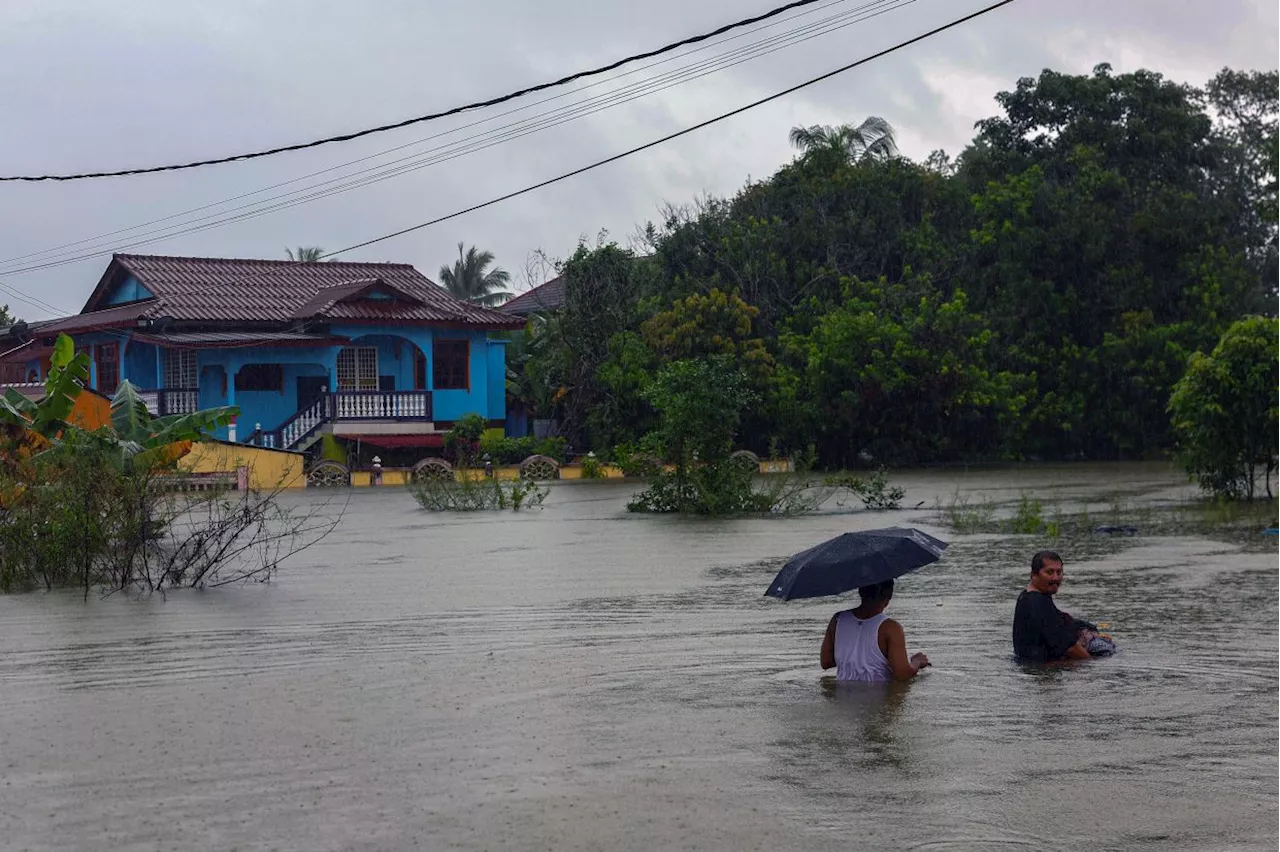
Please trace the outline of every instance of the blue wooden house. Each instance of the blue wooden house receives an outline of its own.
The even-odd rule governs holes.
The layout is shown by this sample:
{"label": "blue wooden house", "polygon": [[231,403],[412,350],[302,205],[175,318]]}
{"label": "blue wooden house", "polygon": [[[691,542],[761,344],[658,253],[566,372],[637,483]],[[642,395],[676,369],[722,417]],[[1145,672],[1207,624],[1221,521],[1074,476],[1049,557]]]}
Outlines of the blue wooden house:
{"label": "blue wooden house", "polygon": [[504,423],[506,375],[504,341],[498,333],[524,327],[521,318],[457,300],[410,265],[382,263],[305,262],[115,254],[79,315],[9,328],[0,357],[0,382],[39,382],[46,376],[51,343],[62,332],[92,357],[91,387],[109,396],[124,379],[141,388],[152,412],[163,415],[222,405],[239,406],[240,418],[217,437],[280,449],[305,450],[325,434],[362,440],[375,447],[438,447],[452,423],[467,413],[479,413],[496,429]]}

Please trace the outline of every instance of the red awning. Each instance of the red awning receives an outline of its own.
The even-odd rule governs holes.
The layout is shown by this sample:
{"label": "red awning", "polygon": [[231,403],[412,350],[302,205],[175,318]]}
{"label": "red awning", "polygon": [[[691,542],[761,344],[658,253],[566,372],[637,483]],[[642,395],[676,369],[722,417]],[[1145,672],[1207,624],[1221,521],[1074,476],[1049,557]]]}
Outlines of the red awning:
{"label": "red awning", "polygon": [[336,437],[346,440],[357,440],[362,443],[386,449],[409,447],[442,447],[444,442],[444,433],[434,433],[432,434],[395,435],[374,434],[370,435],[359,435],[341,434]]}

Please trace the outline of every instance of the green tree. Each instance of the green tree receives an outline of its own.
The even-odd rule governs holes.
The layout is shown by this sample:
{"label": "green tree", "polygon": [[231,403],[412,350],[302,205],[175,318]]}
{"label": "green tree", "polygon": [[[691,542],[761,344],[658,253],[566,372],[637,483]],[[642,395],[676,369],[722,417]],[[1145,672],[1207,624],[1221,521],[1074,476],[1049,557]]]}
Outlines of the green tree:
{"label": "green tree", "polygon": [[741,414],[741,444],[762,452],[773,438],[793,451],[815,442],[823,465],[849,464],[861,450],[897,463],[966,458],[1161,458],[1174,447],[1166,403],[1192,352],[1210,350],[1233,321],[1252,314],[1274,315],[1276,271],[1274,192],[1275,87],[1269,74],[1223,72],[1201,90],[1146,71],[1118,75],[1102,64],[1088,74],[1043,73],[1017,82],[955,161],[939,153],[921,165],[894,155],[858,129],[799,128],[804,154],[728,198],[705,198],[672,209],[642,231],[650,252],[643,259],[612,244],[580,249],[564,266],[565,307],[549,325],[544,347],[525,364],[576,444],[602,448],[639,439],[659,418],[644,392],[664,364],[723,353],[772,367],[748,371],[748,386],[759,398]]}
{"label": "green tree", "polygon": [[1271,477],[1277,468],[1277,390],[1280,384],[1280,348],[1277,344],[1280,326],[1274,318],[1251,317],[1233,323],[1210,354],[1192,354],[1185,375],[1178,381],[1169,403],[1180,457],[1189,472],[1207,492],[1230,499],[1254,499],[1259,473],[1263,478],[1268,497],[1272,496]]}
{"label": "green tree", "polygon": [[725,355],[740,362],[747,369],[769,371],[773,360],[767,351],[763,340],[753,335],[753,324],[760,311],[735,294],[713,288],[706,294],[696,293],[674,302],[669,310],[658,313],[641,323],[641,334],[652,350],[666,361],[716,355]]}
{"label": "green tree", "polygon": [[317,246],[310,246],[308,247],[299,247],[296,249],[286,248],[286,254],[289,260],[297,262],[319,262],[325,253],[324,248]]}
{"label": "green tree", "polygon": [[971,312],[962,289],[946,299],[931,291],[930,280],[914,277],[898,283],[845,281],[843,303],[830,309],[811,302],[812,321],[800,315],[793,322],[793,329],[782,335],[782,385],[794,394],[801,436],[792,435],[793,446],[806,434],[817,441],[825,459],[842,465],[855,464],[863,453],[882,461],[896,463],[999,454],[999,442],[1019,416],[1025,401],[1018,378],[993,372],[988,365],[996,338],[981,317]]}
{"label": "green tree", "polygon": [[675,361],[662,368],[644,393],[660,418],[652,437],[663,449],[666,460],[674,464],[674,473],[657,472],[651,477],[650,486],[629,504],[630,510],[716,515],[768,509],[774,501],[753,491],[750,474],[729,460],[742,415],[754,398],[741,371],[727,355],[704,358]]}
{"label": "green tree", "polygon": [[507,289],[511,275],[500,267],[489,268],[495,259],[492,252],[478,250],[474,245],[468,249],[459,241],[458,246],[459,259],[451,266],[441,266],[439,273],[440,281],[456,299],[488,307],[494,307],[501,304],[513,295]]}
{"label": "green tree", "polygon": [[867,160],[888,159],[898,155],[895,133],[891,125],[883,118],[871,116],[856,126],[846,124],[835,127],[819,125],[793,127],[789,134],[790,143],[806,155],[821,156],[834,155],[849,162]]}

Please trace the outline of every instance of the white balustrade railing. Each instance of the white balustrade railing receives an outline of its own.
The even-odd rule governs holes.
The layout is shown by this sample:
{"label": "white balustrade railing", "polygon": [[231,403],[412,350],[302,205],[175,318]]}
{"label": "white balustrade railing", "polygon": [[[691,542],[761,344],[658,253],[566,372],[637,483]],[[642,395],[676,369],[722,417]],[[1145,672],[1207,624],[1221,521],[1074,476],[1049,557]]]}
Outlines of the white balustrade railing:
{"label": "white balustrade railing", "polygon": [[429,391],[340,391],[335,396],[335,419],[348,420],[408,419],[427,420],[431,419],[431,397]]}
{"label": "white balustrade railing", "polygon": [[303,441],[318,428],[330,420],[430,420],[432,415],[431,392],[418,390],[394,392],[368,391],[342,391],[324,396],[307,408],[299,412],[275,430],[255,430],[247,442],[267,448],[292,449]]}
{"label": "white balustrade railing", "polygon": [[287,449],[292,447],[328,418],[329,400],[325,396],[284,424],[279,430],[281,447]]}
{"label": "white balustrade railing", "polygon": [[164,416],[176,414],[187,414],[197,411],[199,407],[199,392],[195,389],[154,389],[139,391],[139,395],[143,401],[149,413],[155,416]]}
{"label": "white balustrade railing", "polygon": [[162,408],[166,414],[188,414],[197,411],[199,407],[199,391],[192,389],[161,390],[164,399]]}

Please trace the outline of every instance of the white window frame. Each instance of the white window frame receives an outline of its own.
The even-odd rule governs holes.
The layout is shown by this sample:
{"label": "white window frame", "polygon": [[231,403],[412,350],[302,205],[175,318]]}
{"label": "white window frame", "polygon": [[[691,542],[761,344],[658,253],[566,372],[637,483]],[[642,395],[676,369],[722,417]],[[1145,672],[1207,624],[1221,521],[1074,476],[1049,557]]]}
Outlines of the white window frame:
{"label": "white window frame", "polygon": [[378,348],[370,346],[344,347],[338,354],[336,369],[338,391],[375,391],[379,390],[378,361]]}
{"label": "white window frame", "polygon": [[198,385],[199,368],[198,361],[198,354],[195,350],[171,348],[165,348],[163,358],[163,387],[167,389],[196,389]]}

